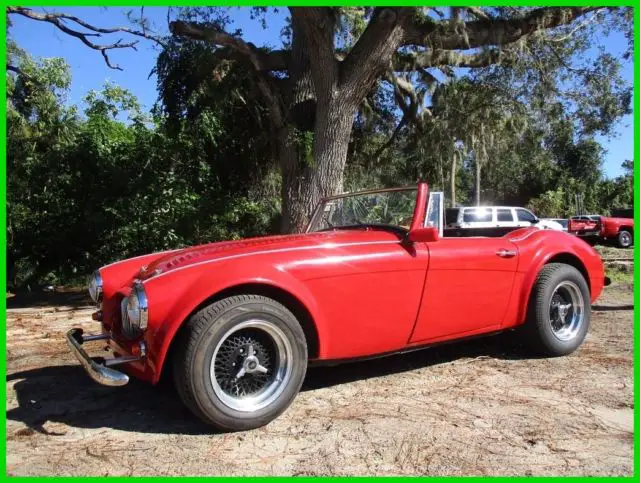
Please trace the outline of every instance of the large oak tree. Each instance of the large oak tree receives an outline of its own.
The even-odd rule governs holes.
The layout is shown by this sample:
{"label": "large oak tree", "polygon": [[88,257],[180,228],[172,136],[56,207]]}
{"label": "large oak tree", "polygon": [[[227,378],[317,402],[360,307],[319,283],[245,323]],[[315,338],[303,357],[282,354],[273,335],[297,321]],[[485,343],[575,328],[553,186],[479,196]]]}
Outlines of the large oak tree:
{"label": "large oak tree", "polygon": [[[497,64],[507,65],[516,61],[523,44],[542,33],[560,30],[564,38],[593,19],[601,9],[590,7],[511,9],[453,8],[446,12],[434,8],[380,7],[367,9],[311,8],[290,8],[290,37],[281,51],[259,48],[224,28],[224,22],[211,21],[205,16],[199,18],[195,10],[169,23],[169,30],[174,37],[204,42],[216,47],[217,58],[239,63],[247,68],[268,110],[270,131],[276,142],[278,160],[282,175],[283,231],[296,231],[304,227],[313,208],[320,197],[342,190],[343,176],[354,118],[364,99],[382,81],[388,83],[403,114],[401,125],[420,122],[420,117],[430,113],[424,107],[424,95],[415,86],[416,79],[432,79],[431,69],[476,68]],[[9,7],[8,12],[51,23],[64,32],[78,38],[89,47],[101,52],[110,66],[108,53],[111,49],[135,47],[135,42],[102,45],[91,40],[95,36],[117,33],[149,38],[163,45],[165,40],[149,33],[142,21],[138,29],[126,28],[101,29],[72,16],[61,14],[40,14],[25,8]],[[349,33],[348,40],[338,34],[346,29]],[[82,26],[85,30],[73,29],[70,25]]]}

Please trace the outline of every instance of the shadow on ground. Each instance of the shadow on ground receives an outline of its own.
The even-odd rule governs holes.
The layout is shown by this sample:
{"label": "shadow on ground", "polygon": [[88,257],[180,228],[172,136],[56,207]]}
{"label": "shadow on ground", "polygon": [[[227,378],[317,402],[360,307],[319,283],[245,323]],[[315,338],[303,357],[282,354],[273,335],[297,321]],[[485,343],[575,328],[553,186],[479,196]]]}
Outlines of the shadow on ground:
{"label": "shadow on ground", "polygon": [[96,306],[90,298],[86,289],[68,289],[70,290],[48,292],[40,291],[29,292],[27,291],[15,293],[6,299],[6,303],[7,309],[29,308],[42,307],[73,306],[71,307]]}
{"label": "shadow on ground", "polygon": [[[7,419],[22,422],[29,428],[20,429],[20,436],[27,432],[38,432],[55,436],[61,434],[47,428],[47,422],[60,422],[72,427],[87,428],[110,428],[126,431],[149,433],[198,434],[216,433],[213,429],[204,425],[183,406],[168,377],[155,387],[133,380],[126,386],[119,388],[109,388],[93,383],[79,366],[51,366],[9,374],[6,381],[17,381],[14,386],[18,401],[18,407],[7,411]],[[462,358],[485,356],[503,359],[521,358],[524,353],[523,349],[514,347],[513,342],[508,340],[509,334],[496,336],[434,347],[429,349],[364,361],[347,363],[336,366],[309,368],[302,390],[307,391],[348,383],[354,381],[400,373],[456,360]]]}

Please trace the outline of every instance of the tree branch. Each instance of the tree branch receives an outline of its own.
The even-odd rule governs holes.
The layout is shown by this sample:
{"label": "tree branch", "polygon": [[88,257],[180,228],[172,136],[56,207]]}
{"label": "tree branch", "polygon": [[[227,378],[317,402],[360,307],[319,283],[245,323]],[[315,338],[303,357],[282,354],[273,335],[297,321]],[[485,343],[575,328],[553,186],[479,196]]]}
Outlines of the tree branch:
{"label": "tree branch", "polygon": [[31,81],[35,80],[30,75],[23,71],[20,67],[9,64],[6,65],[6,70],[9,71],[13,72],[20,76],[21,76],[30,81]]}
{"label": "tree branch", "polygon": [[291,7],[290,10],[293,22],[298,22],[304,26],[304,32],[307,36],[309,43],[318,49],[322,62],[332,63],[336,59],[333,39],[334,31],[337,20],[337,13],[331,8],[310,8],[306,7],[300,8]]}
{"label": "tree branch", "polygon": [[378,161],[380,156],[390,147],[394,144],[402,128],[408,124],[408,119],[406,115],[403,116],[389,139],[381,146],[376,150],[372,156],[374,160]]}
{"label": "tree branch", "polygon": [[[114,43],[110,44],[97,44],[88,39],[91,37],[100,37],[104,34],[123,33],[152,40],[162,46],[166,45],[160,37],[152,35],[147,32],[124,27],[110,28],[103,28],[94,26],[75,16],[61,13],[49,13],[43,14],[36,12],[29,8],[21,7],[13,7],[9,6],[7,9],[7,14],[14,14],[23,16],[30,19],[51,24],[66,34],[78,39],[88,47],[94,50],[100,51],[108,67],[118,70],[122,70],[122,68],[116,64],[112,64],[108,55],[109,50],[129,48],[136,50],[136,46],[139,41],[125,42],[121,39]],[[65,22],[73,22],[91,32],[82,32],[71,27]]]}
{"label": "tree branch", "polygon": [[246,42],[240,38],[223,31],[210,27],[195,23],[191,23],[180,21],[174,21],[169,24],[169,29],[174,36],[184,37],[194,40],[200,40],[208,42],[215,45],[228,47],[249,61],[256,71],[280,71],[288,69],[289,51],[282,51],[264,52],[251,43]]}
{"label": "tree branch", "polygon": [[557,38],[550,39],[551,41],[556,42],[561,42],[569,38],[579,30],[585,27],[592,22],[598,18],[598,14],[601,9],[596,9],[594,15],[580,23],[573,29],[567,34]]}
{"label": "tree branch", "polygon": [[334,32],[338,14],[332,8],[324,7],[315,8],[303,7],[301,8],[290,8],[293,23],[298,24],[301,28],[301,34],[305,36],[309,59],[313,59],[310,65],[316,89],[323,89],[327,91],[334,88],[338,78],[338,63],[334,46]]}
{"label": "tree branch", "polygon": [[396,72],[402,72],[413,71],[425,68],[442,66],[475,68],[484,67],[495,64],[510,65],[514,63],[517,59],[517,55],[508,49],[490,48],[471,54],[465,54],[455,51],[438,49],[419,53],[397,53],[393,60],[393,70]]}
{"label": "tree branch", "polygon": [[354,99],[360,99],[380,74],[387,68],[393,54],[400,45],[405,35],[405,23],[415,12],[416,8],[393,8],[379,7],[374,10],[372,17],[363,33],[342,63],[341,74],[341,83],[351,94]]}
{"label": "tree branch", "polygon": [[[392,72],[387,72],[383,79],[392,85],[394,89],[394,96],[397,103],[403,114],[402,121],[407,124],[410,122],[421,130],[425,116],[433,117],[431,110],[423,105],[423,98],[419,96],[411,82],[406,79],[397,76]],[[397,129],[402,128],[399,125]],[[419,111],[422,107],[422,112]]]}
{"label": "tree branch", "polygon": [[465,9],[472,15],[477,18],[485,20],[490,20],[491,18],[489,14],[480,8],[476,7],[466,7]]}
{"label": "tree branch", "polygon": [[481,19],[453,25],[448,22],[436,22],[431,19],[414,17],[413,23],[407,30],[403,45],[419,45],[447,50],[475,48],[484,46],[508,44],[534,32],[569,24],[574,20],[602,7],[543,7],[532,10],[522,17],[504,19],[506,18]]}
{"label": "tree branch", "polygon": [[255,76],[256,84],[269,108],[269,114],[274,126],[279,129],[284,123],[284,116],[280,97],[274,80],[268,76],[268,71],[275,70],[285,70],[288,66],[288,56],[283,52],[266,53],[257,48],[254,44],[245,41],[224,31],[194,23],[189,23],[181,21],[174,21],[169,24],[169,29],[173,35],[208,42],[214,45],[225,47],[252,66]]}

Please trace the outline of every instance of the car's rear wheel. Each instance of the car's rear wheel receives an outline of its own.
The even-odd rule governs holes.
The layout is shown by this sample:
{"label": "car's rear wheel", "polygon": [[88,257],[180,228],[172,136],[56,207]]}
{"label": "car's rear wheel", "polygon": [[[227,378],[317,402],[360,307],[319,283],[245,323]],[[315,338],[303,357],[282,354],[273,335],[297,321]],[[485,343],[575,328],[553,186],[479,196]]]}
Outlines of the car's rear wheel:
{"label": "car's rear wheel", "polygon": [[528,315],[523,332],[530,346],[539,354],[549,356],[559,356],[568,354],[576,350],[580,346],[587,334],[590,322],[590,294],[588,286],[582,274],[574,266],[558,263],[551,263],[544,266],[540,272],[533,287],[528,309]]}
{"label": "car's rear wheel", "polygon": [[174,362],[174,379],[181,398],[192,411],[204,421],[224,430],[244,430],[263,426],[281,414],[290,404],[300,390],[307,369],[307,348],[304,334],[297,320],[287,308],[272,299],[257,295],[239,295],[220,300],[205,307],[193,315],[182,329],[176,342],[176,356]]}
{"label": "car's rear wheel", "polygon": [[617,240],[618,246],[621,248],[626,248],[630,247],[633,243],[633,236],[631,232],[627,230],[623,229],[618,233]]}

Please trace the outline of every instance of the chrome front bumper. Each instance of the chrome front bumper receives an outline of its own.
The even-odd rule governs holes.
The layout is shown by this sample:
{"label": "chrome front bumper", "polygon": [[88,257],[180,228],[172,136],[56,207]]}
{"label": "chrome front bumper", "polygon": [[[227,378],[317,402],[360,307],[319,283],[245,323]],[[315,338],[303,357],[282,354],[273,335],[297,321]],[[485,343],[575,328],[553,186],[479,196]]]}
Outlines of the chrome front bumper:
{"label": "chrome front bumper", "polygon": [[79,328],[75,328],[68,331],[66,335],[67,342],[72,352],[91,378],[95,381],[103,385],[110,386],[121,386],[126,385],[129,381],[129,377],[125,374],[110,367],[111,366],[141,360],[144,356],[144,350],[140,356],[130,356],[108,359],[103,362],[96,361],[89,356],[82,346],[84,342],[100,340],[107,340],[111,339],[110,334],[91,335],[83,336],[83,330]]}

